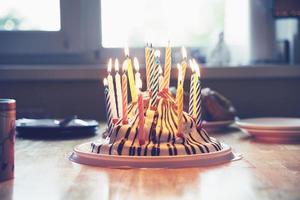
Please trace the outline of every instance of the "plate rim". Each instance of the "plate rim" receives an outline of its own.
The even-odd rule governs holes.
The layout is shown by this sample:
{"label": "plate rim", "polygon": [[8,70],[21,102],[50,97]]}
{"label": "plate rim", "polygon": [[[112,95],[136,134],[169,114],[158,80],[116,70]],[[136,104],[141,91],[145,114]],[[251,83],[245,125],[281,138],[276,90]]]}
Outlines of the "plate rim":
{"label": "plate rim", "polygon": [[295,119],[300,121],[300,118],[296,118],[282,117],[258,117],[260,118],[255,118],[239,119],[235,121],[235,123],[238,127],[248,129],[256,129],[273,130],[300,130],[300,124],[297,126],[283,126],[277,125],[276,127],[269,125],[260,125],[249,122],[245,122],[245,121],[250,120],[255,120],[272,119],[286,119],[284,120],[291,119]]}

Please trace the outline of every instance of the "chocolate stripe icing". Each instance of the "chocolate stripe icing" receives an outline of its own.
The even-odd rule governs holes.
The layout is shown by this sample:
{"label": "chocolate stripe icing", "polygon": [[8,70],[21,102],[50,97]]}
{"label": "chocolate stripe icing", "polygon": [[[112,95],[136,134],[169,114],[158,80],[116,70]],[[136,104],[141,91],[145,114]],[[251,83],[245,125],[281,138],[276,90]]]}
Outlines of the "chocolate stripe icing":
{"label": "chocolate stripe icing", "polygon": [[203,154],[222,150],[222,147],[217,140],[209,136],[203,128],[197,127],[196,122],[188,113],[183,112],[183,137],[177,137],[177,110],[173,98],[168,92],[163,90],[160,93],[156,103],[157,110],[153,111],[148,109],[149,105],[149,100],[144,95],[145,117],[145,124],[144,126],[146,141],[144,145],[139,145],[138,134],[138,109],[137,104],[130,104],[128,108],[128,124],[123,124],[121,119],[113,126],[111,136],[109,137],[102,143],[96,141],[91,143],[91,152],[99,154],[119,155],[136,156],[173,156],[180,155]]}

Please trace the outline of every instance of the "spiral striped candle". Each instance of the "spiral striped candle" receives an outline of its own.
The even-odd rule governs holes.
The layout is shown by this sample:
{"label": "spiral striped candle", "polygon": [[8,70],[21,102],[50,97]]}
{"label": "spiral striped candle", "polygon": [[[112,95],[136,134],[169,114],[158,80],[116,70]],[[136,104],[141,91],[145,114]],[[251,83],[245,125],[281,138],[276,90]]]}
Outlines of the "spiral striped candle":
{"label": "spiral striped candle", "polygon": [[132,102],[137,102],[136,88],[135,83],[133,71],[132,64],[132,62],[129,56],[129,49],[127,48],[125,48],[125,54],[127,62],[127,71],[128,75],[129,83],[131,94]]}
{"label": "spiral striped candle", "polygon": [[150,66],[149,67],[150,63],[150,49],[148,45],[148,42],[145,48],[145,60],[146,76],[146,84],[148,91],[149,89],[149,80],[150,68],[149,70]]}
{"label": "spiral striped candle", "polygon": [[127,88],[127,79],[126,72],[127,66],[127,62],[125,61],[122,68],[123,68],[122,83],[122,103],[123,115],[122,120],[123,124],[127,124],[128,122],[128,116],[127,112],[128,102],[127,95],[128,97]]}
{"label": "spiral striped candle", "polygon": [[105,77],[103,81],[104,87],[105,103],[106,110],[107,122],[107,126],[108,136],[110,136],[112,132],[113,127],[112,114],[111,104],[109,92],[107,80]]}
{"label": "spiral striped candle", "polygon": [[107,72],[108,70],[107,82],[108,80],[108,87],[110,98],[112,113],[113,119],[117,119],[118,117],[116,105],[116,98],[114,89],[114,85],[113,78],[111,74],[112,65],[112,61],[113,60],[109,59],[108,67]]}
{"label": "spiral striped candle", "polygon": [[162,87],[163,88],[169,88],[170,82],[171,66],[172,63],[171,52],[170,42],[168,42],[168,46],[166,48],[165,56],[165,60],[164,77]]}
{"label": "spiral striped candle", "polygon": [[182,136],[182,131],[183,113],[183,90],[182,77],[182,73],[180,67],[179,69],[179,73],[178,77],[179,79],[179,83],[177,89],[176,96],[177,114],[177,136],[180,137]]}
{"label": "spiral striped candle", "polygon": [[195,62],[195,67],[196,77],[194,81],[196,85],[194,89],[194,109],[196,121],[196,123],[199,127],[200,126],[202,122],[202,108],[201,91],[200,71],[199,67]]}
{"label": "spiral striped candle", "polygon": [[163,84],[164,82],[163,71],[161,65],[159,67],[159,91],[162,91],[164,88]]}
{"label": "spiral striped candle", "polygon": [[188,112],[190,116],[193,116],[194,104],[194,79],[195,75],[194,70],[194,66],[193,68],[194,63],[190,60],[190,65],[192,72],[191,78],[190,81],[190,89],[189,104],[189,108]]}
{"label": "spiral striped candle", "polygon": [[115,59],[115,72],[116,72],[115,76],[116,92],[118,113],[118,118],[121,118],[123,116],[122,101],[121,83],[121,78],[119,72],[119,63],[118,59]]}
{"label": "spiral striped candle", "polygon": [[151,92],[150,107],[151,108],[155,107],[156,102],[157,100],[157,96],[159,88],[159,71],[160,61],[159,63],[160,52],[161,51],[157,50],[155,52],[155,62],[153,66],[151,66],[150,71],[150,88]]}

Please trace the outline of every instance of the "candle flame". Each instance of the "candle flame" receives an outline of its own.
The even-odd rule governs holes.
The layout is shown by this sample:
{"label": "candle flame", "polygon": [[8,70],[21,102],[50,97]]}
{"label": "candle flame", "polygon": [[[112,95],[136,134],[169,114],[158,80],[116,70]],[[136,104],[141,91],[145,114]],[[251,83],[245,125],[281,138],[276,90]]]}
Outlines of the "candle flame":
{"label": "candle flame", "polygon": [[182,47],[181,52],[182,50],[182,55],[183,59],[186,59],[187,57],[187,52],[185,48],[186,47]]}
{"label": "candle flame", "polygon": [[194,60],[189,59],[189,65],[192,71],[193,74],[194,72]]}
{"label": "candle flame", "polygon": [[130,48],[126,47],[124,49],[125,56],[128,57],[129,57],[129,49]]}
{"label": "candle flame", "polygon": [[123,72],[127,71],[127,64],[128,66],[127,61],[126,59],[123,63],[122,68]]}
{"label": "candle flame", "polygon": [[104,86],[107,86],[108,85],[107,78],[104,78],[103,81]]}
{"label": "candle flame", "polygon": [[157,50],[155,52],[155,57],[160,57],[160,52],[161,51]]}
{"label": "candle flame", "polygon": [[137,58],[135,56],[134,58],[134,66],[136,71],[138,72],[139,70],[139,63]]}
{"label": "candle flame", "polygon": [[115,66],[114,64],[115,70],[117,73],[119,70],[119,62],[117,58],[115,60]]}
{"label": "candle flame", "polygon": [[110,73],[112,69],[112,59],[110,58],[108,62],[108,66],[107,69],[108,73]]}

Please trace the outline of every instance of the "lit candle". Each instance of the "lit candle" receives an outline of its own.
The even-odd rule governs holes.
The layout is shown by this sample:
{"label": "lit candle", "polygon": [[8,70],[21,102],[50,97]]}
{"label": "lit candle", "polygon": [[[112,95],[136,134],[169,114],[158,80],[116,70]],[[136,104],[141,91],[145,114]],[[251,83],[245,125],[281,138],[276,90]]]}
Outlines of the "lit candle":
{"label": "lit candle", "polygon": [[129,56],[129,50],[126,46],[125,50],[125,54],[128,66],[127,71],[128,75],[129,83],[131,94],[132,101],[135,102],[137,101],[137,99],[135,83],[133,71],[132,64],[131,60]]}
{"label": "lit candle", "polygon": [[180,74],[179,73],[181,72],[182,68],[180,63],[177,63],[178,74],[177,85],[177,89],[182,82],[180,79]]}
{"label": "lit candle", "polygon": [[178,137],[182,137],[183,135],[182,130],[183,112],[183,84],[181,83],[182,81],[182,73],[181,69],[183,68],[178,67],[178,77],[179,83],[177,89],[176,95],[177,113],[177,125],[178,129],[177,134]]}
{"label": "lit candle", "polygon": [[190,89],[189,104],[189,115],[192,116],[193,116],[194,106],[194,90],[195,84],[194,86],[195,80],[194,82],[196,74],[193,72],[195,71],[194,68],[194,64],[191,59],[190,61],[189,59],[189,64],[191,68],[192,73],[190,81]]}
{"label": "lit candle", "polygon": [[155,52],[153,48],[152,49],[152,45],[151,43],[149,50],[149,61],[148,76],[147,74],[148,78],[148,85],[147,89],[151,91],[151,74],[155,67]]}
{"label": "lit candle", "polygon": [[159,86],[159,68],[160,64],[159,60],[160,56],[160,52],[161,51],[157,50],[155,52],[155,65],[150,70],[150,88],[151,92],[150,107],[152,109],[154,109],[157,99],[157,97]]}
{"label": "lit candle", "polygon": [[170,82],[171,66],[172,62],[171,55],[171,51],[170,42],[168,42],[168,46],[166,47],[165,58],[164,76],[163,83],[162,87],[165,88],[169,88]]}
{"label": "lit candle", "polygon": [[116,106],[116,102],[114,88],[113,78],[111,74],[112,64],[112,59],[109,59],[107,71],[108,71],[108,75],[107,78],[108,82],[108,86],[110,97],[112,113],[113,119],[117,119],[118,117]]}
{"label": "lit candle", "polygon": [[181,69],[182,77],[182,84],[184,84],[185,74],[186,74],[187,62],[187,53],[185,48],[183,46],[182,49],[182,55],[183,59],[181,63],[182,71]]}
{"label": "lit candle", "polygon": [[163,90],[164,88],[163,84],[164,84],[163,70],[162,69],[161,64],[159,67],[159,91]]}
{"label": "lit candle", "polygon": [[143,96],[142,92],[140,90],[142,87],[142,82],[138,82],[137,86],[138,96],[138,116],[139,120],[138,127],[138,136],[139,144],[141,145],[145,144],[145,136],[144,123],[145,125],[144,110]]}
{"label": "lit candle", "polygon": [[108,86],[108,82],[106,78],[105,77],[103,81],[104,87],[105,102],[106,112],[107,119],[107,123],[108,129],[107,127],[108,135],[109,136],[110,136],[112,131],[113,126],[112,117],[112,112],[110,96]]}
{"label": "lit candle", "polygon": [[135,76],[135,81],[136,85],[140,85],[139,81],[140,83],[141,81],[141,76],[139,72],[139,63],[137,58],[135,56],[134,59],[134,67],[136,71]]}
{"label": "lit candle", "polygon": [[118,116],[118,118],[121,118],[123,116],[122,111],[123,111],[122,106],[122,100],[121,83],[121,78],[119,72],[119,63],[118,59],[115,59],[115,73],[116,71],[115,78],[116,88],[117,100]]}
{"label": "lit candle", "polygon": [[199,126],[201,125],[202,121],[202,110],[201,105],[202,107],[201,96],[201,87],[200,74],[200,70],[198,65],[194,59],[194,65],[195,73],[194,88],[194,115],[196,120],[196,124]]}
{"label": "lit candle", "polygon": [[149,67],[150,63],[150,49],[148,45],[148,42],[145,48],[145,59],[146,75],[146,85],[148,90],[149,88],[149,78],[150,68],[149,70],[150,66]]}
{"label": "lit candle", "polygon": [[127,97],[128,96],[127,91],[127,75],[126,77],[127,64],[126,60],[125,60],[122,67],[123,71],[122,78],[122,102],[123,106],[122,104],[123,112],[123,121],[122,119],[123,124],[127,124],[128,122],[127,105],[128,107],[127,102],[128,102]]}

